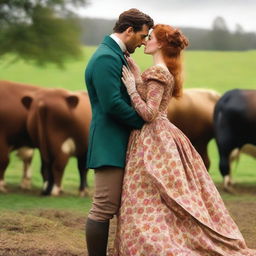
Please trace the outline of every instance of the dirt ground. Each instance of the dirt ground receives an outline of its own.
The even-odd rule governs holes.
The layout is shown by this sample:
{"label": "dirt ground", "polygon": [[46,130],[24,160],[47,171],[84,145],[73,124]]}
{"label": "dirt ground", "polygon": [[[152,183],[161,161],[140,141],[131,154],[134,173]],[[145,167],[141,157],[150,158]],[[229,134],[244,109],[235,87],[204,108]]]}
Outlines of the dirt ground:
{"label": "dirt ground", "polygon": [[[0,256],[87,256],[84,238],[85,216],[81,214],[66,211],[52,210],[33,210],[35,211],[3,212],[0,213]],[[226,205],[234,219],[238,225],[247,243],[248,247],[252,248],[256,248],[256,220],[255,216],[256,204],[256,200],[244,201],[241,196],[237,196],[225,201]],[[255,188],[237,187],[237,193],[245,195],[256,196],[256,185]],[[115,233],[115,220],[111,221],[109,248],[112,246]],[[220,192],[223,193],[220,188]]]}

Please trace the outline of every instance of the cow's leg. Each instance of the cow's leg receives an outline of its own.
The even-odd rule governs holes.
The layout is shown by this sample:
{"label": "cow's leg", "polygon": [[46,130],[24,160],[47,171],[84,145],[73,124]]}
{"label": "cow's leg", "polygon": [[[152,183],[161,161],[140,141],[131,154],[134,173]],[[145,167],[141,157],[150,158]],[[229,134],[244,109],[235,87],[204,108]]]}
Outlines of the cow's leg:
{"label": "cow's leg", "polygon": [[9,163],[9,152],[7,147],[4,147],[4,145],[0,145],[0,192],[6,193],[7,191],[6,186],[5,188],[4,175],[5,171]]}
{"label": "cow's leg", "polygon": [[78,166],[80,178],[79,195],[81,196],[85,196],[89,195],[88,185],[87,178],[88,169],[86,167],[86,157],[78,157]]}
{"label": "cow's leg", "polygon": [[23,147],[17,151],[17,155],[23,162],[23,175],[22,180],[20,186],[23,189],[31,189],[31,181],[32,173],[31,164],[34,152],[33,148]]}
{"label": "cow's leg", "polygon": [[224,180],[223,179],[223,183],[224,189],[228,191],[229,192],[233,192],[231,188],[232,184],[231,177],[230,159],[230,155],[232,151],[235,147],[231,140],[223,140],[222,143],[219,143],[218,146],[220,160],[219,161],[219,168]]}
{"label": "cow's leg", "polygon": [[59,153],[58,158],[55,158],[53,162],[52,168],[52,172],[54,181],[54,185],[52,191],[51,190],[51,195],[57,196],[60,195],[61,191],[61,183],[64,171],[65,168],[68,161],[69,157],[67,154],[63,154]]}
{"label": "cow's leg", "polygon": [[43,186],[42,195],[50,195],[53,188],[54,182],[53,174],[52,173],[52,162],[50,161],[44,161],[42,157],[41,158],[41,173],[43,180]]}

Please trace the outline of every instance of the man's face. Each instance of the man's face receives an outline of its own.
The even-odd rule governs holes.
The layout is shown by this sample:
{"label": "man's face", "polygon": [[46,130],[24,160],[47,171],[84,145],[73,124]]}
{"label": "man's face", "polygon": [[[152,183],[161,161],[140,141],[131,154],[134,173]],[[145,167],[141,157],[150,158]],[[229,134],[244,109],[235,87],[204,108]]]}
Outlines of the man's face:
{"label": "man's face", "polygon": [[136,48],[146,44],[146,38],[148,35],[149,29],[147,25],[143,25],[142,28],[142,30],[136,32],[132,32],[129,39],[128,39],[126,43],[127,51],[130,53],[134,53],[134,52]]}

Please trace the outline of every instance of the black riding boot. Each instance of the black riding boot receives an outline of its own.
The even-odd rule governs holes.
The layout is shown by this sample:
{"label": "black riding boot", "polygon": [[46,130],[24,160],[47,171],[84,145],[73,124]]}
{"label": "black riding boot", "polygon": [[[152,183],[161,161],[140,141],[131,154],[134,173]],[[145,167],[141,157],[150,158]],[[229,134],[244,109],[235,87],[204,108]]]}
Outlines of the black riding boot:
{"label": "black riding boot", "polygon": [[109,225],[109,221],[102,222],[96,221],[93,220],[88,218],[87,220],[86,227],[86,240],[87,244],[88,256],[106,256],[106,253],[108,241]]}

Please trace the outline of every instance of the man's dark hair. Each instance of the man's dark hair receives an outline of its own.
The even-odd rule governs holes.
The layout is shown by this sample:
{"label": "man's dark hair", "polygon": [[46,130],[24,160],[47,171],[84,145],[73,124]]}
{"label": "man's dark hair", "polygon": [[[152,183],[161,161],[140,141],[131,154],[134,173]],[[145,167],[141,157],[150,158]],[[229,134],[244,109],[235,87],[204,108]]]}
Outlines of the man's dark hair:
{"label": "man's dark hair", "polygon": [[125,31],[128,27],[132,27],[135,33],[141,30],[142,30],[142,26],[144,25],[148,26],[149,29],[153,27],[154,23],[153,19],[148,15],[138,10],[139,9],[132,8],[120,14],[119,18],[116,23],[113,29],[115,33],[121,33]]}

